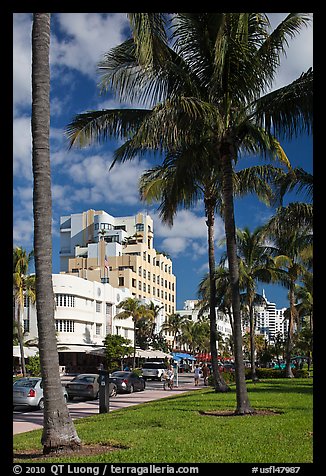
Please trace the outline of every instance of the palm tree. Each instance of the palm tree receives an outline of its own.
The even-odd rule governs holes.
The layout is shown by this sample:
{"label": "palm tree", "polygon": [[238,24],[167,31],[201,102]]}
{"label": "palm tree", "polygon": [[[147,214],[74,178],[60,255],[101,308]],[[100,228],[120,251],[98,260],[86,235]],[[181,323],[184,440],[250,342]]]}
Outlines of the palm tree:
{"label": "palm tree", "polygon": [[26,376],[25,360],[24,353],[23,326],[24,316],[24,303],[25,299],[31,299],[32,302],[35,302],[35,276],[28,276],[28,268],[29,264],[33,258],[33,250],[29,253],[20,247],[15,247],[13,250],[13,278],[14,292],[16,320],[16,327],[18,341],[20,349],[20,357],[23,376]]}
{"label": "palm tree", "polygon": [[242,277],[242,288],[245,292],[245,301],[248,307],[249,314],[251,369],[251,377],[254,382],[258,380],[256,376],[255,355],[255,312],[254,308],[260,296],[256,294],[257,281],[269,283],[274,277],[274,264],[269,252],[269,248],[265,246],[264,241],[263,227],[258,227],[251,233],[247,226],[243,230],[237,229],[237,246],[239,258],[239,272]]}
{"label": "palm tree", "polygon": [[191,317],[187,315],[181,315],[178,313],[174,313],[167,315],[167,316],[164,322],[161,327],[161,331],[166,332],[171,332],[173,337],[172,350],[176,349],[178,337],[181,336],[183,327],[186,322],[191,319]]}
{"label": "palm tree", "polygon": [[155,331],[156,323],[156,319],[158,318],[160,311],[164,309],[164,305],[160,305],[156,304],[152,301],[149,302],[148,307],[153,313],[154,319],[153,319],[151,328],[150,337],[152,340]]}
{"label": "palm tree", "polygon": [[[179,13],[174,15],[155,13],[129,13],[133,37],[109,52],[100,64],[103,90],[110,88],[124,101],[141,100],[148,109],[123,109],[95,111],[78,115],[67,128],[71,145],[83,145],[113,137],[125,140],[124,144],[116,151],[114,163],[140,157],[150,149],[162,153],[174,151],[186,144],[191,146],[205,138],[215,153],[215,161],[221,163],[223,210],[232,294],[232,305],[234,320],[237,403],[236,414],[252,413],[247,393],[243,361],[240,307],[239,274],[237,259],[233,196],[233,165],[237,162],[240,152],[266,156],[270,154],[288,161],[277,138],[292,138],[303,132],[311,133],[312,111],[312,71],[303,74],[293,83],[272,92],[268,92],[272,84],[289,38],[293,38],[310,19],[309,14],[291,13],[270,34],[267,15],[260,13]],[[172,37],[168,39],[166,26],[168,22],[173,30]]]}
{"label": "palm tree", "polygon": [[289,318],[288,331],[285,356],[286,360],[286,377],[292,378],[293,374],[291,368],[291,354],[293,343],[294,326],[298,321],[298,313],[295,304],[295,293],[297,281],[304,277],[311,266],[312,258],[312,231],[310,226],[299,226],[288,228],[288,222],[283,220],[284,217],[282,213],[279,215],[277,214],[270,219],[265,228],[266,235],[274,241],[270,246],[271,251],[274,255],[274,263],[277,274],[277,280],[289,290]]}
{"label": "palm tree", "polygon": [[146,305],[141,303],[138,299],[134,298],[127,298],[121,302],[117,307],[124,310],[116,314],[115,318],[120,319],[126,319],[132,317],[134,325],[134,341],[133,364],[134,369],[136,365],[136,343],[137,329],[137,325],[141,320],[146,319],[150,321],[154,321],[154,312]]}
{"label": "palm tree", "polygon": [[49,142],[50,110],[50,73],[49,58],[50,36],[50,13],[33,13],[32,40],[32,158],[33,180],[34,248],[36,280],[36,302],[39,345],[39,351],[44,392],[44,417],[43,432],[41,441],[44,454],[72,449],[76,449],[80,444],[80,440],[76,432],[63,395],[59,371],[59,362],[54,321],[54,297],[52,281],[52,232],[51,227],[52,217],[51,180]]}

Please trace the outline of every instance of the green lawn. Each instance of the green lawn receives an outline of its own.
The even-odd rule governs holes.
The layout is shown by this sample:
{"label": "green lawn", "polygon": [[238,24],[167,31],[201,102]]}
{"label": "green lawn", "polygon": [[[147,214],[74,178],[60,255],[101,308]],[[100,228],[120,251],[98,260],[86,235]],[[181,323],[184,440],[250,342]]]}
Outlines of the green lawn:
{"label": "green lawn", "polygon": [[[224,417],[206,416],[199,413],[205,411],[235,409],[235,387],[228,394],[216,394],[209,388],[193,391],[185,394],[115,411],[109,414],[103,414],[76,420],[75,425],[79,436],[85,444],[103,442],[118,446],[118,450],[90,457],[65,457],[51,458],[51,462],[72,462],[155,463],[225,462],[230,463],[297,463],[312,462],[312,426],[313,422],[312,393],[312,379],[277,379],[260,382],[256,384],[248,383],[249,396],[251,404],[255,409],[271,409],[283,413],[265,416]],[[14,451],[30,448],[40,448],[41,430],[36,430],[14,436]]]}

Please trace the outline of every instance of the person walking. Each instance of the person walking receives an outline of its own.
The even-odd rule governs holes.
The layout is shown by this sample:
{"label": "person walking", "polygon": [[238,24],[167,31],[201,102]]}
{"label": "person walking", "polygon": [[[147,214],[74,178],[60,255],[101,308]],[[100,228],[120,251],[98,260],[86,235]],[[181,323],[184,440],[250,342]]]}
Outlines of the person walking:
{"label": "person walking", "polygon": [[210,371],[208,365],[207,367],[207,363],[205,363],[202,368],[202,372],[204,380],[204,385],[207,386],[208,384],[208,378],[210,374]]}
{"label": "person walking", "polygon": [[201,372],[201,369],[198,364],[195,367],[194,375],[195,385],[196,386],[200,385],[199,384],[199,380]]}

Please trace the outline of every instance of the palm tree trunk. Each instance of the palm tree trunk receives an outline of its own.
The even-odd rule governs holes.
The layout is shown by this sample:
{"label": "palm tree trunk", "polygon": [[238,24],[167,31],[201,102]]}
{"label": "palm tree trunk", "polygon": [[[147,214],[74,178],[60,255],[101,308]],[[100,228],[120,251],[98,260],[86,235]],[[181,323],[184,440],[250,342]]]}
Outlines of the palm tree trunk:
{"label": "palm tree trunk", "polygon": [[214,217],[215,204],[214,200],[205,199],[205,206],[207,219],[208,235],[208,250],[209,266],[210,288],[210,343],[211,359],[215,392],[226,392],[231,390],[225,382],[220,373],[218,368],[217,345],[216,347],[217,335],[216,312],[216,293],[215,272],[214,231],[215,215]]}
{"label": "palm tree trunk", "polygon": [[294,376],[291,367],[291,354],[293,342],[294,321],[295,319],[295,299],[294,290],[295,282],[290,285],[289,295],[290,307],[290,311],[288,331],[286,346],[285,361],[286,361],[285,376],[288,378],[293,378]]}
{"label": "palm tree trunk", "polygon": [[234,329],[235,371],[237,405],[235,412],[237,414],[247,414],[253,412],[249,400],[245,379],[245,373],[243,357],[243,347],[241,321],[240,306],[239,275],[236,240],[235,221],[234,216],[232,164],[230,149],[230,144],[226,143],[220,150],[221,154],[222,177],[223,183],[222,187],[224,211],[224,217],[226,241],[227,253],[229,267],[231,291],[232,295],[232,306]]}
{"label": "palm tree trunk", "polygon": [[20,355],[22,374],[24,378],[26,375],[26,370],[24,352],[24,348],[23,335],[22,328],[21,307],[21,303],[17,301],[17,331],[20,350]]}
{"label": "palm tree trunk", "polygon": [[252,301],[251,301],[249,307],[250,311],[250,345],[251,365],[251,377],[253,382],[257,382],[258,380],[256,373],[255,356],[255,332],[254,311],[254,307]]}
{"label": "palm tree trunk", "polygon": [[133,358],[133,369],[137,368],[136,367],[136,321],[134,318],[134,341]]}
{"label": "palm tree trunk", "polygon": [[44,418],[42,440],[44,454],[78,448],[80,442],[64,399],[59,372],[59,361],[57,347],[54,317],[54,297],[52,281],[52,231],[51,227],[52,217],[51,182],[49,140],[50,116],[50,74],[49,57],[50,35],[50,13],[33,13],[32,42],[32,159],[34,184],[33,189],[34,239],[36,282],[36,297],[37,319],[39,339],[39,350],[44,391]]}

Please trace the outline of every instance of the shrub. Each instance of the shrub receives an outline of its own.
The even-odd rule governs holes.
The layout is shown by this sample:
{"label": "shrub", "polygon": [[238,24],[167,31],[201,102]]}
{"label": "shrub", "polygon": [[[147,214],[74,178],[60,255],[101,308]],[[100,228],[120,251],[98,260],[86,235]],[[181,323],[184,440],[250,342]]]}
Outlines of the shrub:
{"label": "shrub", "polygon": [[[256,368],[256,374],[257,378],[262,379],[285,378],[286,376],[285,369],[279,370],[281,369],[261,368]],[[307,370],[305,369],[298,370],[294,369],[291,370],[296,378],[308,378],[309,374]],[[251,379],[251,369],[246,367],[245,372],[246,379]]]}

